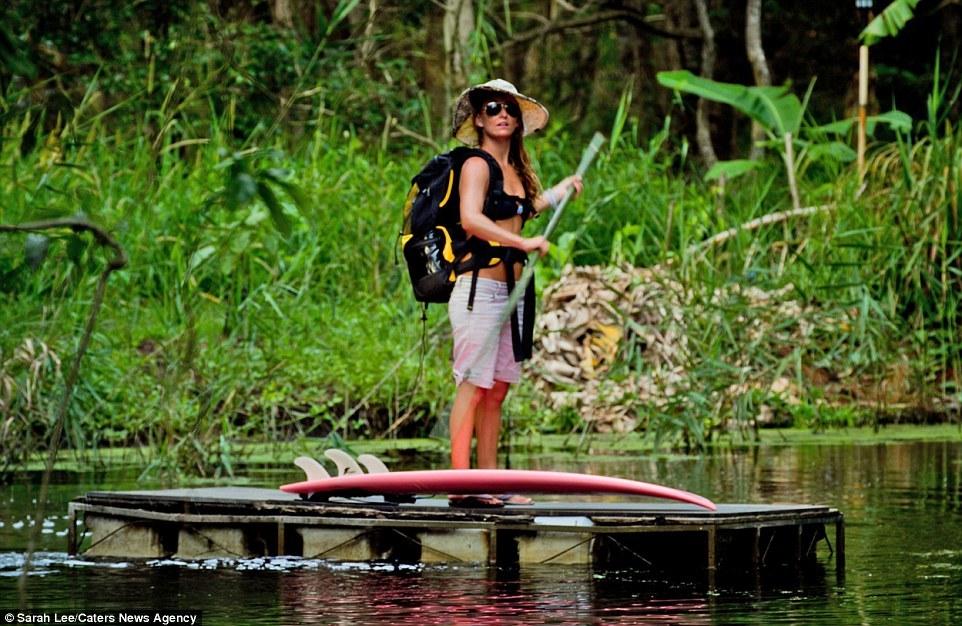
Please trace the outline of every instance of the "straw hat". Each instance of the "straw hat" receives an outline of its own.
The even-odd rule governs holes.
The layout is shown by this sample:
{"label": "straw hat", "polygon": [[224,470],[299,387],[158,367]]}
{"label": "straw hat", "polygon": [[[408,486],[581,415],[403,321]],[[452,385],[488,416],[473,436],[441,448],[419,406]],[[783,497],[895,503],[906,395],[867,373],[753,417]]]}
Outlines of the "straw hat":
{"label": "straw hat", "polygon": [[496,94],[503,94],[513,97],[521,109],[524,135],[539,131],[546,126],[549,115],[548,110],[534,99],[520,93],[514,85],[504,79],[494,79],[487,82],[465,89],[458,97],[454,110],[452,130],[452,135],[465,144],[472,146],[477,145],[478,137],[473,121],[475,112],[471,102],[472,96],[477,92],[490,92]]}

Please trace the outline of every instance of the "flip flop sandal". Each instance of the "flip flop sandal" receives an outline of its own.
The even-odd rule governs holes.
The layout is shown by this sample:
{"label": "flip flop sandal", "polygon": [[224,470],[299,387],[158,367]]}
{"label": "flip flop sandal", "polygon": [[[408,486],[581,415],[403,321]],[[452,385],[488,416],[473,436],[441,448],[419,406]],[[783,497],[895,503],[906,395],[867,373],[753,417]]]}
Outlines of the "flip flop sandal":
{"label": "flip flop sandal", "polygon": [[504,502],[497,497],[487,494],[473,494],[469,495],[452,495],[448,497],[449,507],[468,508],[500,508],[504,506]]}
{"label": "flip flop sandal", "polygon": [[526,496],[518,494],[500,494],[495,497],[506,505],[529,505],[534,504],[534,500]]}

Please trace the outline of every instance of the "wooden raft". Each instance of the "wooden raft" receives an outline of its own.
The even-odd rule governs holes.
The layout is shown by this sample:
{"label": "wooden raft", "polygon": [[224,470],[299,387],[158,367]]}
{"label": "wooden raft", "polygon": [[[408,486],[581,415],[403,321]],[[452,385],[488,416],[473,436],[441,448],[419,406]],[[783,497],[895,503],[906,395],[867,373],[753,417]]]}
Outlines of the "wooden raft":
{"label": "wooden raft", "polygon": [[[242,488],[201,488],[148,491],[91,492],[69,503],[70,529],[76,529],[75,520],[83,518],[84,533],[70,532],[68,551],[93,556],[129,558],[235,558],[284,555],[345,561],[384,561],[398,563],[475,563],[519,568],[535,564],[584,564],[596,569],[630,569],[705,578],[713,585],[717,574],[758,574],[770,570],[801,572],[833,559],[838,578],[844,576],[844,519],[842,513],[828,506],[788,504],[721,504],[715,512],[684,504],[632,501],[542,501],[530,506],[508,506],[498,509],[450,508],[446,499],[421,499],[409,504],[385,503],[382,498],[333,498],[327,502],[308,502],[272,489]],[[825,543],[824,559],[817,554],[818,544]],[[834,540],[830,540],[826,530],[834,525]]]}

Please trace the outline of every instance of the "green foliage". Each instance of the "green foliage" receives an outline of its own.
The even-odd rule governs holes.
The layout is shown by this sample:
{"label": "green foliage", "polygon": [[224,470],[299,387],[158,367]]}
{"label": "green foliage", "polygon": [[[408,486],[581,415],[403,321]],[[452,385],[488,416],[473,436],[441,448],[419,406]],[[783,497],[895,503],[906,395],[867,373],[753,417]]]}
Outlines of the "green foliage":
{"label": "green foliage", "polygon": [[962,135],[958,129],[949,129],[941,136],[926,136],[917,140],[907,138],[877,153],[869,164],[870,179],[878,190],[870,195],[864,206],[877,223],[872,245],[885,257],[876,268],[881,271],[879,285],[890,291],[888,301],[891,312],[910,322],[915,332],[926,333],[932,360],[943,370],[956,369],[960,356],[956,341],[961,314],[959,297],[962,274],[959,255],[959,243],[962,239],[962,228],[958,219],[960,167]]}
{"label": "green foliage", "polygon": [[771,87],[762,87],[720,82],[697,76],[686,70],[659,72],[657,76],[658,82],[665,87],[729,105],[759,122],[771,133],[775,133],[779,138],[786,133],[797,134],[802,119],[803,105],[787,86]]}
{"label": "green foliage", "polygon": [[[547,264],[556,272],[567,261],[660,266],[672,280],[679,281],[687,298],[680,312],[686,324],[687,353],[693,358],[685,367],[684,386],[660,402],[632,403],[635,417],[657,445],[700,446],[731,430],[751,437],[760,424],[795,424],[817,429],[879,420],[879,407],[894,404],[925,407],[935,398],[958,397],[958,323],[959,231],[955,214],[959,199],[960,132],[947,125],[924,123],[917,131],[936,130],[917,140],[905,135],[914,126],[904,113],[893,111],[873,118],[872,131],[882,124],[898,138],[890,144],[880,143],[869,163],[866,192],[860,196],[851,148],[841,141],[852,128],[850,119],[829,125],[801,124],[797,165],[800,187],[823,204],[823,212],[738,233],[738,227],[778,212],[786,183],[774,161],[760,161],[745,169],[737,185],[716,188],[691,184],[691,174],[676,160],[683,150],[666,131],[643,143],[635,134],[617,144],[599,165],[583,203],[572,206],[573,218]],[[612,380],[629,373],[650,371],[629,337],[618,364],[608,375]],[[554,430],[569,425],[561,416],[528,411],[528,400],[518,401],[525,429],[532,420]],[[789,290],[792,300],[755,302],[741,295],[754,288],[764,294]],[[735,234],[707,250],[698,243],[734,227]],[[705,177],[737,173],[738,165],[725,164]],[[855,385],[839,393],[838,379]],[[945,91],[936,83],[934,93]]]}
{"label": "green foliage", "polygon": [[756,169],[762,165],[759,161],[743,159],[734,159],[736,160],[721,161],[713,165],[706,173],[704,177],[706,181],[710,181],[725,178],[730,180]]}
{"label": "green foliage", "polygon": [[[803,101],[799,100],[788,87],[759,87],[719,82],[696,76],[685,70],[669,72],[659,72],[657,76],[659,83],[671,89],[729,105],[762,125],[769,138],[768,145],[780,153],[785,167],[789,187],[795,210],[801,210],[800,197],[795,179],[812,166],[829,168],[826,174],[833,177],[839,173],[838,167],[855,160],[856,152],[845,143],[832,139],[831,135],[847,132],[851,127],[852,120],[825,125],[806,124],[803,115],[812,92],[814,81],[810,85]],[[758,167],[750,161],[737,159],[716,164],[705,174],[706,180],[721,180],[742,175]],[[903,129],[911,120],[906,115],[894,110],[886,114],[872,117],[872,129],[881,122],[895,129]]]}
{"label": "green foliage", "polygon": [[29,78],[35,78],[37,71],[36,66],[18,43],[8,28],[6,24],[0,23],[0,87],[6,82],[3,77],[13,75],[19,75]]}
{"label": "green foliage", "polygon": [[[97,114],[113,108],[111,119],[116,128],[135,128],[151,139],[157,148],[187,141],[206,141],[212,129],[242,140],[272,133],[280,123],[296,138],[303,136],[335,110],[356,127],[380,131],[389,113],[403,121],[420,120],[421,109],[409,107],[417,91],[408,58],[392,57],[372,61],[371,72],[355,71],[353,43],[342,35],[348,13],[359,4],[356,0],[341,0],[328,16],[318,6],[317,23],[299,36],[262,20],[245,19],[240,5],[236,15],[217,15],[209,3],[135,3],[107,0],[80,4],[58,0],[40,5],[20,0],[7,7],[10,46],[4,46],[0,34],[0,88],[13,76],[28,77],[36,73],[41,81],[55,77],[59,90],[34,90],[34,98],[20,91],[9,94],[10,104],[35,110],[31,133],[39,120],[48,130],[58,119],[67,120],[79,112],[75,106],[92,84],[91,75],[100,76],[90,96],[90,106]],[[30,57],[39,59],[35,68],[24,64]],[[391,75],[393,85],[378,79],[383,74]]]}
{"label": "green foliage", "polygon": [[[420,314],[394,256],[400,206],[411,176],[431,154],[426,141],[393,132],[396,124],[429,129],[430,112],[406,59],[383,54],[361,67],[344,29],[353,1],[345,0],[296,38],[262,22],[214,18],[207,3],[157,5],[106,0],[90,3],[48,2],[34,16],[21,5],[10,32],[28,32],[30,45],[46,37],[77,74],[36,61],[38,76],[57,75],[64,92],[39,103],[15,80],[1,92],[0,223],[82,213],[110,227],[130,253],[131,265],[111,279],[107,302],[81,375],[66,434],[73,449],[142,444],[150,474],[229,476],[244,458],[237,441],[262,441],[287,451],[290,441],[318,435],[380,436],[399,423],[399,434],[425,434],[446,414],[452,393],[444,307],[429,308],[422,363]],[[804,117],[805,104],[786,87],[757,90],[669,72],[662,83],[729,104],[766,123],[779,151],[785,147],[777,133],[791,130],[797,158],[791,169],[804,193],[832,210],[748,231],[738,227],[786,209],[787,171],[777,159],[720,164],[706,174],[689,157],[689,144],[668,116],[652,131],[632,112],[633,86],[624,87],[610,126],[611,144],[588,174],[585,195],[564,213],[549,257],[537,267],[542,288],[569,264],[619,264],[665,268],[686,294],[690,384],[663,404],[637,402],[631,407],[644,432],[659,444],[700,446],[731,431],[752,432],[761,408],[813,428],[864,420],[864,404],[844,405],[820,379],[847,375],[878,385],[891,363],[909,360],[917,395],[957,393],[960,268],[958,209],[962,136],[947,121],[958,91],[945,88],[937,71],[928,118],[921,128],[897,110],[869,119],[881,128],[863,194],[849,165],[851,120],[816,126]],[[72,354],[103,253],[75,234],[45,237],[0,236],[0,351],[4,460],[14,463],[43,446],[59,376],[54,355]],[[547,412],[539,390],[526,382],[511,397],[512,426],[522,431],[587,432],[577,411]],[[528,146],[542,180],[549,184],[572,171],[583,146],[577,133],[560,123]],[[801,312],[791,319],[743,295],[753,287],[773,292],[791,284]],[[612,384],[647,367],[638,337],[627,340],[611,373]],[[496,65],[489,46],[500,23],[481,20],[476,35],[479,62]],[[28,337],[45,343],[39,357],[13,358]],[[155,24],[160,10],[164,29],[120,28],[118,21]],[[731,228],[736,233],[719,245],[702,243]],[[793,395],[771,390],[775,381],[790,381]],[[752,333],[756,319],[773,325],[770,333]],[[2,71],[29,74],[29,67],[8,64]],[[97,16],[114,15],[101,29]]]}
{"label": "green foliage", "polygon": [[874,18],[860,34],[859,37],[866,46],[870,46],[884,38],[896,36],[908,22],[913,18],[915,9],[918,4],[919,0],[893,0],[879,15]]}

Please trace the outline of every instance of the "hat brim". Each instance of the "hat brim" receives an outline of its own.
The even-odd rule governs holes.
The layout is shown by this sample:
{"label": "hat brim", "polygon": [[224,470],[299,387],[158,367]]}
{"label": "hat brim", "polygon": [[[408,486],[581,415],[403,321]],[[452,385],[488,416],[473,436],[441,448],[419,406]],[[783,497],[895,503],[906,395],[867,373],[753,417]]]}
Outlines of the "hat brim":
{"label": "hat brim", "polygon": [[525,136],[543,129],[547,124],[549,117],[548,110],[536,100],[518,92],[494,87],[488,84],[484,84],[465,89],[459,96],[456,102],[453,120],[453,136],[461,142],[470,146],[476,146],[478,142],[478,134],[474,124],[474,118],[475,112],[471,103],[470,97],[473,92],[482,91],[502,94],[512,97],[518,104],[521,111],[523,126],[523,132]]}

